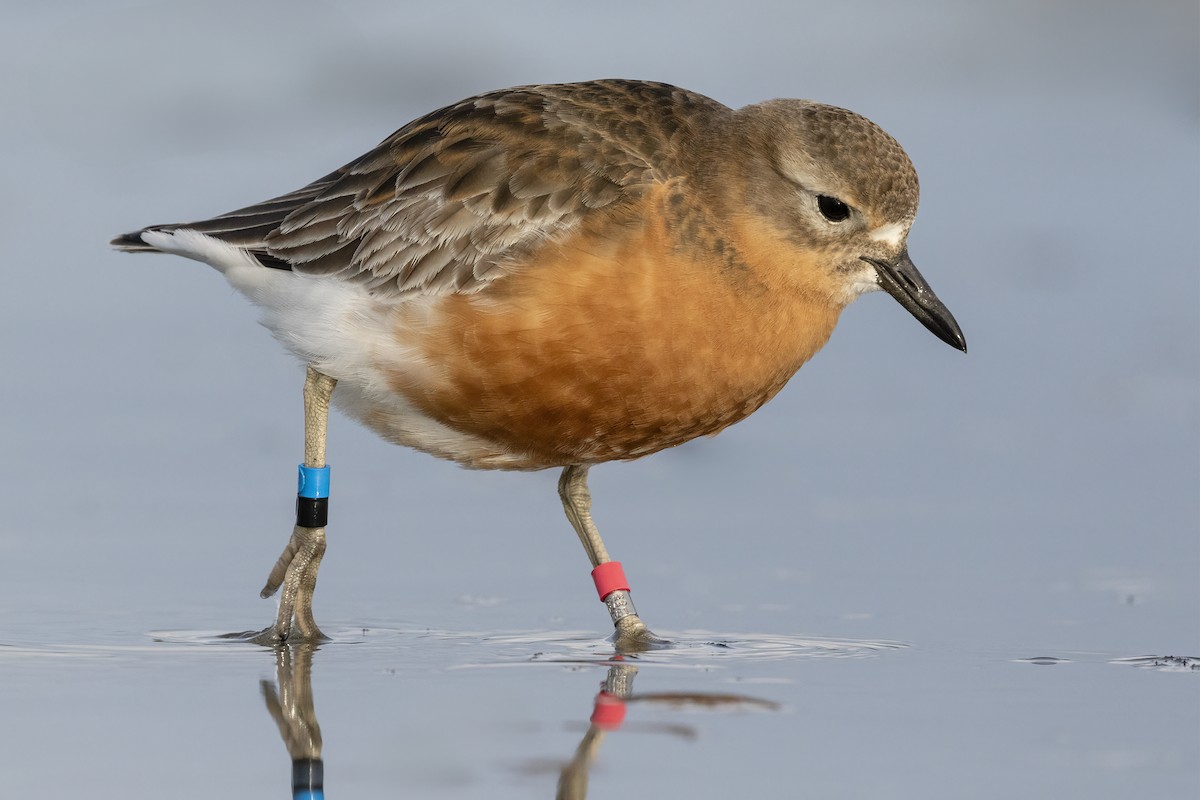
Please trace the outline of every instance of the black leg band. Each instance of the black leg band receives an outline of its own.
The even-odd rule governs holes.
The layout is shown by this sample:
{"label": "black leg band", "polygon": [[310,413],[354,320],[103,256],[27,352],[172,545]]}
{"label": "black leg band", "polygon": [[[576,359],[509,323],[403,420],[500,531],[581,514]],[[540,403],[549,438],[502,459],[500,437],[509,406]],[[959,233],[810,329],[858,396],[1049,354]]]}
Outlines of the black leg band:
{"label": "black leg band", "polygon": [[313,498],[298,496],[296,506],[296,524],[301,527],[312,528],[325,528],[328,521],[328,507],[329,497]]}
{"label": "black leg band", "polygon": [[293,798],[306,800],[323,797],[323,763],[321,759],[295,759],[292,765],[292,776]]}

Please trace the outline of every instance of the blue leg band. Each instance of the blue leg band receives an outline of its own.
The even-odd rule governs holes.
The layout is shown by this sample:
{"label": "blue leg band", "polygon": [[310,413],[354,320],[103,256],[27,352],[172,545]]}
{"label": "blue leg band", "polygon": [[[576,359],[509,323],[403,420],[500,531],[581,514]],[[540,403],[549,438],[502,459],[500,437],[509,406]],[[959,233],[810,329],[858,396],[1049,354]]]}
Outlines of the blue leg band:
{"label": "blue leg band", "polygon": [[327,464],[323,467],[308,467],[302,464],[298,468],[298,496],[309,498],[329,498],[330,468]]}
{"label": "blue leg band", "polygon": [[320,468],[308,467],[302,464],[299,466],[298,493],[296,507],[296,525],[308,528],[323,528],[327,526],[330,471],[329,465]]}

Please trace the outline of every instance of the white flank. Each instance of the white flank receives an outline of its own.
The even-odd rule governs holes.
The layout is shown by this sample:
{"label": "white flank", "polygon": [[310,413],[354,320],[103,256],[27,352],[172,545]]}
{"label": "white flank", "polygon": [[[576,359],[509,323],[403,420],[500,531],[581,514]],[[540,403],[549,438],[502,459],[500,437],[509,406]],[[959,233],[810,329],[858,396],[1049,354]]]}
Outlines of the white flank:
{"label": "white flank", "polygon": [[407,383],[418,386],[444,380],[441,369],[404,341],[406,331],[426,328],[442,297],[422,296],[384,302],[372,296],[359,285],[339,279],[264,267],[246,251],[195,230],[179,229],[173,232],[149,231],[142,234],[143,241],[159,250],[207,263],[220,271],[231,285],[263,311],[261,322],[290,351],[303,362],[338,380],[333,400],[338,407],[388,440],[470,466],[521,468],[522,457],[499,450],[498,446],[452,429],[425,415],[389,386],[389,379],[403,375]]}

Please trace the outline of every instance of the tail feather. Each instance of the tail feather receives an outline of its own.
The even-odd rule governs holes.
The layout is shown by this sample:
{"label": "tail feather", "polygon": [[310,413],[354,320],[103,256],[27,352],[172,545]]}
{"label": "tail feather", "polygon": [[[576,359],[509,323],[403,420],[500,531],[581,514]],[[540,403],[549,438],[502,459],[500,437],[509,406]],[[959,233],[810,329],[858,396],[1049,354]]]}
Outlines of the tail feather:
{"label": "tail feather", "polygon": [[[215,237],[243,250],[265,267],[273,269],[292,270],[292,264],[267,252],[261,243],[267,232],[275,226],[270,226],[267,230],[263,230],[261,236],[254,236],[246,231],[239,231],[232,235],[215,235]],[[210,235],[209,231],[204,230],[204,223],[198,224],[166,225],[152,226],[117,236],[109,242],[111,246],[123,252],[164,252],[163,250],[148,243],[143,239],[143,234],[149,232],[173,232],[179,230],[193,230]],[[239,234],[246,234],[244,238],[250,241],[238,241],[243,237]]]}
{"label": "tail feather", "polygon": [[288,215],[315,199],[343,174],[339,170],[293,192],[212,218],[195,222],[154,225],[118,236],[109,242],[112,247],[125,252],[161,252],[157,248],[145,242],[142,233],[160,231],[169,233],[179,230],[193,230],[247,251],[267,267],[278,269],[291,269],[290,263],[268,253],[266,242],[268,235],[278,227]]}
{"label": "tail feather", "polygon": [[155,252],[155,248],[145,243],[142,238],[142,233],[146,230],[151,230],[154,228],[148,228],[120,235],[112,239],[109,244],[116,249],[126,252]]}

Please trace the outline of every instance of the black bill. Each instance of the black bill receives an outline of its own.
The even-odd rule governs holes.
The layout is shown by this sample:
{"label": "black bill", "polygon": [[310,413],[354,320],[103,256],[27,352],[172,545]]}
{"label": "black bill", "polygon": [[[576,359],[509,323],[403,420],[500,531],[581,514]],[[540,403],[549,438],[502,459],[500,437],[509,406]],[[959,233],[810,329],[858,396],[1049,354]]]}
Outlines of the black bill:
{"label": "black bill", "polygon": [[964,336],[952,314],[936,296],[904,250],[895,261],[888,261],[866,257],[861,257],[876,268],[881,287],[894,298],[930,331],[947,344],[966,353],[967,348]]}

